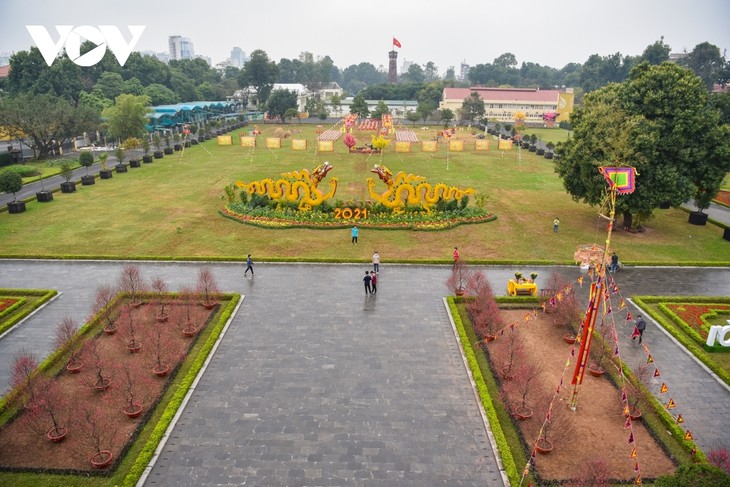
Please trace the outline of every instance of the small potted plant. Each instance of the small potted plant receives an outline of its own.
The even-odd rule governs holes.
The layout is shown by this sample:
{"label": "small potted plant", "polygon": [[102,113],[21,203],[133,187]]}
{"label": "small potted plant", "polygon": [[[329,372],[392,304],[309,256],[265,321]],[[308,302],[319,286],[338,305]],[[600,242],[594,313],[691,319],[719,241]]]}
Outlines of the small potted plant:
{"label": "small potted plant", "polygon": [[100,179],[111,179],[113,175],[113,171],[109,169],[107,165],[108,153],[104,152],[99,155],[100,167],[101,167],[100,172]]}
{"label": "small potted plant", "polygon": [[523,276],[522,272],[514,272],[515,280],[517,283],[522,283],[523,281]]}
{"label": "small potted plant", "polygon": [[173,150],[176,151],[181,151],[183,147],[181,143],[181,138],[180,134],[176,133],[174,133],[172,139],[173,137]]}
{"label": "small potted plant", "polygon": [[122,173],[127,172],[127,166],[123,163],[124,155],[124,149],[119,145],[113,152],[115,157],[118,162],[115,167],[116,173]]}
{"label": "small potted plant", "polygon": [[173,154],[174,150],[171,144],[171,136],[169,132],[170,131],[165,131],[164,138],[165,143],[164,154],[167,155]]}
{"label": "small potted plant", "polygon": [[[44,178],[42,175],[39,179],[41,186],[41,190],[36,192],[36,200],[39,202],[48,202],[53,201],[53,193],[45,188],[44,183]],[[52,167],[54,162],[50,161],[46,163],[46,167]]]}
{"label": "small potted plant", "polygon": [[0,173],[0,190],[9,193],[13,193],[13,201],[7,204],[8,212],[17,214],[26,211],[26,204],[22,201],[17,201],[16,192],[20,191],[23,187],[22,178],[18,172],[7,169]]}
{"label": "small potted plant", "polygon": [[471,276],[471,272],[467,265],[464,261],[460,260],[453,265],[451,274],[446,283],[447,287],[457,296],[463,296],[465,293],[467,285]]}
{"label": "small potted plant", "polygon": [[195,126],[191,126],[190,132],[191,136],[189,143],[192,145],[197,145],[199,142],[199,138],[201,134],[201,129]]}
{"label": "small potted plant", "polygon": [[553,153],[555,146],[556,145],[552,142],[548,142],[546,145],[547,150],[544,155],[545,159],[553,159]]}
{"label": "small potted plant", "polygon": [[538,276],[538,273],[534,272],[532,272],[531,274],[530,272],[530,276],[531,282],[533,282],[534,283]]}
{"label": "small potted plant", "polygon": [[129,137],[122,143],[122,147],[126,150],[129,159],[130,167],[135,168],[141,167],[141,163],[136,151],[141,145],[141,140],[135,137]]}
{"label": "small potted plant", "polygon": [[153,159],[151,155],[149,155],[149,150],[150,152],[151,145],[150,141],[148,137],[144,137],[141,142],[141,146],[144,152],[142,160],[145,163],[152,163]]}
{"label": "small potted plant", "polygon": [[81,166],[85,167],[87,173],[81,177],[81,182],[83,186],[95,184],[95,180],[94,176],[89,174],[88,170],[90,166],[92,166],[94,162],[94,158],[93,154],[89,151],[85,151],[80,154],[79,158],[79,162]]}
{"label": "small potted plant", "polygon": [[73,169],[71,163],[65,160],[60,167],[60,174],[66,181],[61,183],[61,189],[62,193],[72,193],[76,191],[76,186],[75,182],[71,181],[73,174]]}
{"label": "small potted plant", "polygon": [[164,157],[164,153],[161,149],[162,140],[159,134],[155,133],[152,137],[152,140],[155,147],[155,151],[154,151],[153,155],[155,159],[160,159]]}

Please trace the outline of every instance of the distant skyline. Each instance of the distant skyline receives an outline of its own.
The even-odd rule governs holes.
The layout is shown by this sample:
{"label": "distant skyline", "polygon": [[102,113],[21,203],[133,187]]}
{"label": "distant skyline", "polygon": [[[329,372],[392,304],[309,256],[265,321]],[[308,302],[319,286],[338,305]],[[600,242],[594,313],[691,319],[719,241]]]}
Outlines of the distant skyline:
{"label": "distant skyline", "polygon": [[301,52],[309,51],[316,57],[329,55],[339,69],[365,61],[386,70],[393,36],[400,41],[402,48],[397,48],[399,70],[404,59],[423,65],[433,60],[442,76],[451,65],[457,74],[462,60],[471,66],[490,62],[503,53],[512,52],[519,63],[531,62],[560,69],[569,62],[584,63],[592,53],[604,56],[619,52],[624,55],[639,55],[662,36],[673,52],[691,51],[697,44],[707,41],[719,47],[723,55],[730,46],[730,0],[697,0],[690,3],[678,0],[617,0],[599,3],[574,0],[525,0],[517,5],[489,0],[465,0],[450,2],[399,2],[375,0],[360,4],[327,0],[260,2],[203,2],[187,0],[160,2],[133,0],[111,3],[86,0],[0,0],[3,28],[0,34],[0,53],[27,50],[34,44],[25,25],[44,25],[56,39],[55,25],[116,25],[129,40],[127,25],[145,25],[146,29],[136,47],[138,51],[168,52],[168,36],[175,35],[191,38],[197,55],[210,57],[214,64],[225,60],[236,45],[248,54],[262,48],[277,63],[283,58],[296,59]]}

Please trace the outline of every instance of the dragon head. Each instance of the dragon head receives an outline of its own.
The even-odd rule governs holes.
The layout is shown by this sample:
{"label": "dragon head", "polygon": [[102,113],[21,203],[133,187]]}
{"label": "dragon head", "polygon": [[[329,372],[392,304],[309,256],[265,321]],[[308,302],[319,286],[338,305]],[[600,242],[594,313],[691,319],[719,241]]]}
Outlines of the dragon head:
{"label": "dragon head", "polygon": [[392,172],[385,166],[381,166],[376,164],[370,172],[377,174],[380,179],[389,186],[393,184],[392,177]]}
{"label": "dragon head", "polygon": [[313,181],[317,184],[323,180],[326,176],[329,171],[333,169],[333,168],[328,161],[326,161],[322,164],[313,169],[312,176]]}

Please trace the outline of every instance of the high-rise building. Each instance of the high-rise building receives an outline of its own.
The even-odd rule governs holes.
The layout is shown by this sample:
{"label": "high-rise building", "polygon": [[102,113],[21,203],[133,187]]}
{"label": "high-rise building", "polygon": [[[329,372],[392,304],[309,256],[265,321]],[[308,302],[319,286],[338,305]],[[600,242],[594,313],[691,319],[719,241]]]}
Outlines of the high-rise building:
{"label": "high-rise building", "polygon": [[189,38],[178,36],[169,36],[169,52],[170,60],[191,59],[195,57],[193,43]]}
{"label": "high-rise building", "polygon": [[460,67],[459,81],[467,81],[470,69],[470,66],[466,63],[465,59],[461,64]]}
{"label": "high-rise building", "polygon": [[230,65],[241,69],[248,60],[248,57],[244,51],[239,47],[233,47],[231,51],[230,58]]}
{"label": "high-rise building", "polygon": [[413,65],[413,62],[405,59],[403,59],[401,67],[401,73],[407,73],[411,65]]}

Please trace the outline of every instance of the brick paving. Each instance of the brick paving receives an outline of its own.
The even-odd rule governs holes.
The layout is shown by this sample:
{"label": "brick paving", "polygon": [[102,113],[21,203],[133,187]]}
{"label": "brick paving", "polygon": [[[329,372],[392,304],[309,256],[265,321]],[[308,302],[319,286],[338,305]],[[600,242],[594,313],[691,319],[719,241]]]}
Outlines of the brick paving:
{"label": "brick paving", "polygon": [[[144,485],[504,485],[441,299],[450,267],[382,265],[377,296],[365,297],[362,282],[366,265],[256,264],[256,277],[244,278],[242,264],[216,263],[210,265],[222,289],[242,293],[246,297]],[[49,353],[56,323],[66,314],[81,322],[89,316],[95,287],[115,279],[124,262],[0,261],[0,287],[54,288],[63,294],[0,340],[0,387],[6,389],[8,367],[14,352],[24,346],[44,356]],[[701,448],[708,449],[721,441],[728,443],[727,425],[730,418],[730,391],[688,356],[651,321],[644,335],[665,381]],[[642,294],[730,295],[730,269],[666,268],[628,268],[615,276],[625,297]],[[144,277],[163,276],[173,289],[194,282],[201,263],[140,263]],[[497,266],[485,268],[498,294],[516,269]],[[621,332],[622,357],[634,366],[643,361],[644,354]],[[571,281],[581,273],[573,267],[556,268]],[[533,268],[546,280],[551,268]]]}

